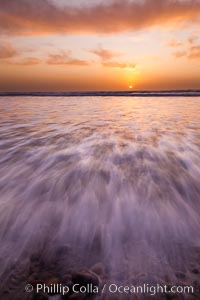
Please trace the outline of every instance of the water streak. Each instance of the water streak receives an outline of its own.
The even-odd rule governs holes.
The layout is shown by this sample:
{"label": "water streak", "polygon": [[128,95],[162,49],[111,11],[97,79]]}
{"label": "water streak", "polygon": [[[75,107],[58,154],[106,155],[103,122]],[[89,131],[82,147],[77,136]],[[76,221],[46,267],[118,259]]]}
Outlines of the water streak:
{"label": "water streak", "polygon": [[1,264],[0,276],[6,277],[13,263],[27,259],[34,253],[41,252],[47,261],[51,260],[57,250],[64,245],[69,248],[69,255],[62,260],[62,268],[74,267],[78,269],[90,266],[99,261],[103,261],[112,277],[120,272],[127,281],[141,272],[162,278],[167,275],[174,276],[175,270],[185,268],[190,261],[193,249],[200,246],[199,232],[200,190],[199,180],[200,176],[200,133],[199,126],[200,98],[150,98],[90,97],[56,98],[52,97],[32,98],[0,98],[1,121],[0,128],[0,253]]}

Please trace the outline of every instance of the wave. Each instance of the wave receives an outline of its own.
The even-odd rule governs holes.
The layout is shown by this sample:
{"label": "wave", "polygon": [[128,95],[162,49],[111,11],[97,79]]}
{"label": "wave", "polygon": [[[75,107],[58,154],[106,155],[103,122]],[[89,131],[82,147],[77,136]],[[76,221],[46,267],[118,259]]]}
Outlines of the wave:
{"label": "wave", "polygon": [[163,91],[92,91],[80,92],[76,91],[74,92],[2,92],[1,91],[0,96],[32,96],[51,97],[51,96],[55,97],[59,97],[63,96],[68,97],[77,97],[77,96],[81,97],[88,96],[86,97],[92,96],[90,97],[97,96],[104,97],[111,96],[115,96],[124,97],[128,96],[135,97],[199,97],[200,95],[200,90],[167,90]]}

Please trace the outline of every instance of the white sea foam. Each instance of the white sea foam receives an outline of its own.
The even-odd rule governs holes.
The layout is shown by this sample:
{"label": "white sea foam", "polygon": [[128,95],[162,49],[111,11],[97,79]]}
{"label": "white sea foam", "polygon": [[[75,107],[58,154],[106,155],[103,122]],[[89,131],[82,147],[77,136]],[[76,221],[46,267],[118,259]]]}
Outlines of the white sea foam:
{"label": "white sea foam", "polygon": [[89,265],[102,260],[111,272],[125,271],[127,277],[140,272],[155,273],[161,276],[165,273],[172,275],[175,269],[180,268],[187,263],[192,248],[199,244],[200,223],[199,219],[200,205],[200,161],[198,116],[200,111],[200,98],[122,98],[118,97],[98,98],[46,98],[0,98],[1,117],[0,164],[0,248],[1,267],[0,274],[4,276],[13,262],[25,260],[38,251],[51,260],[57,248],[63,245],[68,245],[74,254],[63,261],[63,268],[67,268],[69,263],[78,268]]}

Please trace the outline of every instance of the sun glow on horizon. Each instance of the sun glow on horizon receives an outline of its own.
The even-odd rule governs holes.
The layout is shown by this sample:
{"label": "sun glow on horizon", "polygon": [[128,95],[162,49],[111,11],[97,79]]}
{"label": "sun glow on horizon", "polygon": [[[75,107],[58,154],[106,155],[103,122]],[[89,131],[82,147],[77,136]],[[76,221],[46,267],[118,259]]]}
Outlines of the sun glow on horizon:
{"label": "sun glow on horizon", "polygon": [[[156,1],[136,1],[126,0],[122,1],[114,0],[94,0],[92,5],[89,0],[78,0],[70,1],[58,0],[34,1],[35,5],[30,1],[19,0],[15,10],[11,1],[5,1],[1,8],[0,29],[0,91],[64,91],[123,90],[200,89],[200,67],[200,43],[198,22],[200,17],[200,3],[193,4],[193,0],[183,1],[166,0],[167,6],[157,5]],[[25,2],[27,15],[23,14]],[[75,2],[82,5],[81,11]],[[147,17],[149,21],[147,29],[146,22]],[[41,7],[41,15],[37,10]],[[181,27],[184,19],[184,25],[191,25]],[[72,2],[69,8],[67,2]],[[149,16],[149,8],[152,13]],[[54,23],[50,22],[53,17]]]}

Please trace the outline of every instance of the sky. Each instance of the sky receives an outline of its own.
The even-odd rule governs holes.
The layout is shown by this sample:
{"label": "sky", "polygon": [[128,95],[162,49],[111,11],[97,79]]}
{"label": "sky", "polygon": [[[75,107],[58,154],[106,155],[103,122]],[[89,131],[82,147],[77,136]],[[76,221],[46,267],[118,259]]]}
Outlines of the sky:
{"label": "sky", "polygon": [[193,89],[200,89],[200,0],[49,0],[0,0],[0,91],[56,91],[127,90],[131,88],[135,90]]}

